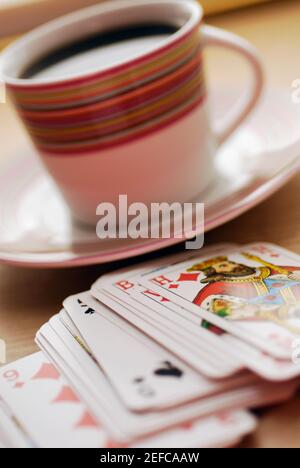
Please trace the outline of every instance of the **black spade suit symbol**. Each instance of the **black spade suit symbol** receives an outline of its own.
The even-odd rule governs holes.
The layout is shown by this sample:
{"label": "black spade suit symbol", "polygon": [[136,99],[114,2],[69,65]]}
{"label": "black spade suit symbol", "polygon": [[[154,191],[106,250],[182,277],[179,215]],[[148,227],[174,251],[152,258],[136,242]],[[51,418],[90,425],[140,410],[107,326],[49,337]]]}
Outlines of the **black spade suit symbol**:
{"label": "black spade suit symbol", "polygon": [[91,315],[95,314],[95,310],[85,304],[79,299],[77,301],[81,308],[86,309],[84,312],[86,315]]}
{"label": "black spade suit symbol", "polygon": [[166,361],[162,363],[162,367],[159,368],[154,371],[155,376],[164,377],[181,378],[183,375],[183,371],[182,371],[177,367],[173,366],[171,362],[167,361]]}

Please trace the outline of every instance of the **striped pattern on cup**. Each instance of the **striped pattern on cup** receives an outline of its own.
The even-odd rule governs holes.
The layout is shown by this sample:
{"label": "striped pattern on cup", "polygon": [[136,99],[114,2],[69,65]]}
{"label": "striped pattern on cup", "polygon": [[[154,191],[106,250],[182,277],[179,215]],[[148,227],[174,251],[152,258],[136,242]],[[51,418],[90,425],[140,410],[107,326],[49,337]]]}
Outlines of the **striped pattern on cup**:
{"label": "striped pattern on cup", "polygon": [[143,56],[101,72],[91,74],[83,78],[75,78],[51,84],[41,83],[28,87],[20,85],[10,85],[9,89],[32,138],[40,150],[55,155],[74,155],[94,151],[98,151],[129,142],[165,128],[189,113],[202,103],[206,95],[204,81],[202,59],[201,34],[199,25],[190,32],[174,41]]}

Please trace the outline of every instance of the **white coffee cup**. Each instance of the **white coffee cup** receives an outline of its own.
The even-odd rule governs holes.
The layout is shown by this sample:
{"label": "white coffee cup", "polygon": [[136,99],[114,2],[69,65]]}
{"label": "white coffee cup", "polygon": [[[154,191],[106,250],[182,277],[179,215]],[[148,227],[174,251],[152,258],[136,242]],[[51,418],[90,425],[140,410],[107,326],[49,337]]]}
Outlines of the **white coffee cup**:
{"label": "white coffee cup", "polygon": [[[141,202],[147,205],[153,202],[190,202],[208,187],[214,176],[214,156],[217,149],[248,116],[255,106],[263,88],[263,75],[261,63],[254,48],[246,41],[231,33],[202,24],[203,12],[197,1],[165,0],[126,0],[110,2],[87,8],[44,25],[21,38],[2,53],[0,64],[1,74],[23,121],[33,139],[41,159],[59,187],[75,218],[87,223],[96,223],[96,207],[104,201],[118,205],[119,194],[128,195],[128,203]],[[203,48],[210,45],[219,46],[236,51],[249,60],[253,73],[252,82],[239,107],[226,117],[223,128],[215,135],[209,118],[207,93],[203,73]],[[107,35],[107,31],[127,31],[146,28],[151,23],[154,30],[173,28],[173,32],[122,43],[109,49],[97,50],[57,66],[57,75],[54,68],[34,76],[27,75],[33,63],[41,63],[44,56],[96,33]]]}

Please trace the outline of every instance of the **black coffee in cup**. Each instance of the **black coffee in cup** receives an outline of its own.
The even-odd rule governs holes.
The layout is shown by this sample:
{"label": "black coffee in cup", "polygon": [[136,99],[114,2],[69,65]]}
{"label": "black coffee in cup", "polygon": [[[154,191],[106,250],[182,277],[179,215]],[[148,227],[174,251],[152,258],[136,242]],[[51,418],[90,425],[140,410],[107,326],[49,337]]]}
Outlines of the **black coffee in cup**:
{"label": "black coffee in cup", "polygon": [[21,77],[24,79],[39,78],[48,78],[57,77],[75,74],[101,66],[111,65],[120,61],[120,59],[127,59],[146,50],[151,48],[175,32],[177,28],[171,25],[165,24],[141,24],[139,25],[104,32],[84,38],[79,41],[67,44],[42,56],[36,61],[26,68]]}

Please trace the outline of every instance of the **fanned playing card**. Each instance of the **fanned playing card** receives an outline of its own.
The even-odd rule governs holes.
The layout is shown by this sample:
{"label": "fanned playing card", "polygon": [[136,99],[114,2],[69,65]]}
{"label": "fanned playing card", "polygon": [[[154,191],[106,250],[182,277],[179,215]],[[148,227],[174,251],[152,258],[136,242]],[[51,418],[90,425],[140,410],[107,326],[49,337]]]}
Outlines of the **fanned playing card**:
{"label": "fanned playing card", "polygon": [[285,250],[270,244],[260,243],[237,248],[226,250],[218,255],[206,255],[162,268],[140,276],[140,283],[146,287],[154,290],[198,317],[221,328],[253,345],[258,347],[263,351],[279,359],[291,359],[293,342],[299,337],[300,333],[299,293],[300,289],[300,258]]}
{"label": "fanned playing card", "polygon": [[64,302],[64,309],[39,330],[35,339],[43,351],[0,369],[0,447],[87,447],[100,448],[223,447],[232,445],[255,428],[255,419],[244,410],[282,402],[292,397],[299,387],[300,366],[297,351],[300,339],[300,257],[270,244],[258,243],[241,247],[227,244],[164,258],[104,275],[93,285],[92,290],[69,297]]}
{"label": "fanned playing card", "polygon": [[176,406],[194,399],[199,398],[247,383],[255,382],[255,377],[248,373],[220,381],[209,379],[190,368],[156,343],[96,300],[87,292],[69,298],[63,302],[68,315],[80,333],[86,345],[127,407],[134,411],[146,411],[152,409],[164,409]]}
{"label": "fanned playing card", "polygon": [[202,398],[167,411],[154,411],[140,414],[128,410],[120,400],[112,387],[99,367],[92,358],[88,351],[70,333],[64,326],[58,317],[51,319],[50,324],[43,327],[37,337],[39,343],[67,378],[76,391],[86,403],[97,420],[101,421],[111,437],[120,444],[131,443],[142,437],[144,438],[154,433],[165,431],[189,422],[223,411],[266,405],[285,400],[293,394],[298,386],[298,382],[289,382],[281,384],[277,384],[276,389],[270,384],[260,381],[255,384],[246,384],[232,390],[225,391],[220,394]]}
{"label": "fanned playing card", "polygon": [[[196,370],[211,378],[226,378],[233,375],[241,370],[243,365],[238,358],[233,356],[228,346],[221,341],[218,336],[201,327],[191,327],[187,322],[185,326],[179,326],[166,318],[160,319],[154,311],[139,304],[133,296],[138,284],[133,278],[151,270],[159,268],[159,261],[155,262],[148,262],[135,268],[125,269],[102,277],[93,285],[91,292],[99,301],[105,304],[132,324],[165,347]],[[164,259],[165,263],[169,264],[185,257],[182,254]],[[229,246],[221,245],[204,250],[208,252],[217,252]],[[193,258],[190,252],[187,257]]]}
{"label": "fanned playing card", "polygon": [[31,439],[37,446],[45,448],[70,448],[74,447],[89,448],[98,448],[103,442],[103,430],[80,400],[77,395],[58,371],[42,353],[37,353],[0,369],[0,395],[16,419],[26,431]]}

